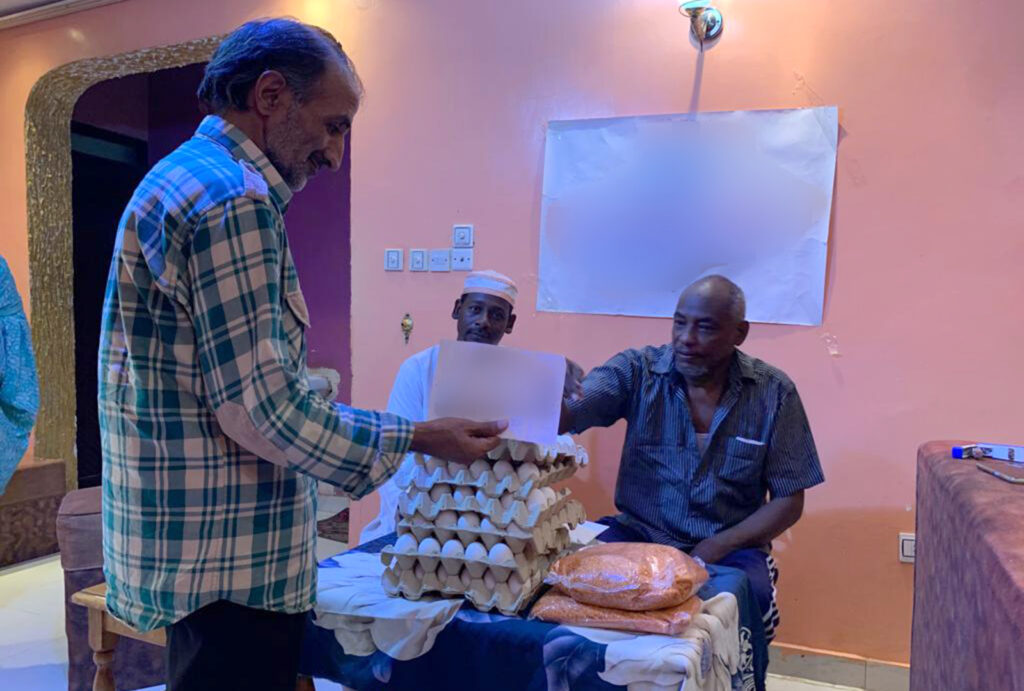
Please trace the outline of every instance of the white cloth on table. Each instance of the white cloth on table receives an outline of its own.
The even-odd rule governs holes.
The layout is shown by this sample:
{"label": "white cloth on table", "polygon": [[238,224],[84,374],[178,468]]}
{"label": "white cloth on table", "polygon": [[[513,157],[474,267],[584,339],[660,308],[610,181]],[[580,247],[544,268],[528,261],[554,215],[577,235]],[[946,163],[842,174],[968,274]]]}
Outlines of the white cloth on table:
{"label": "white cloth on table", "polygon": [[721,593],[705,602],[689,628],[680,637],[622,632],[582,627],[567,627],[579,635],[605,645],[605,670],[598,676],[607,683],[625,687],[632,691],[732,691],[731,677],[739,670],[739,609],[735,596],[729,593]]}
{"label": "white cloth on table", "polygon": [[[439,346],[435,345],[406,359],[400,367],[395,379],[386,410],[415,422],[425,421],[428,415],[429,395],[437,363]],[[395,481],[414,471],[413,454],[409,453],[395,475],[377,489],[380,499],[380,510],[378,516],[365,526],[360,535],[360,544],[364,544],[396,530],[396,517],[399,496],[402,492]]]}
{"label": "white cloth on table", "polygon": [[332,558],[339,566],[335,568],[320,568],[318,574],[319,580],[315,624],[331,630],[347,655],[366,656],[379,650],[396,660],[409,661],[429,652],[437,636],[454,617],[464,602],[460,599],[440,599],[427,597],[414,601],[388,596],[383,589],[381,579],[384,568],[379,554],[347,553]]}

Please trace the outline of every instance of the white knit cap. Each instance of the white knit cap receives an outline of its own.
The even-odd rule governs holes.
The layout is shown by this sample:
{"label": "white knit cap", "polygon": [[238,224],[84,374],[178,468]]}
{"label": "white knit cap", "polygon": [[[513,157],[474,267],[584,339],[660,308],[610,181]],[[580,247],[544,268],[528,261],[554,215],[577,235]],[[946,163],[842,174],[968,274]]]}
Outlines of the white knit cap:
{"label": "white knit cap", "polygon": [[514,307],[518,293],[516,285],[509,277],[491,270],[472,272],[466,276],[462,294],[479,293],[495,296],[505,300]]}

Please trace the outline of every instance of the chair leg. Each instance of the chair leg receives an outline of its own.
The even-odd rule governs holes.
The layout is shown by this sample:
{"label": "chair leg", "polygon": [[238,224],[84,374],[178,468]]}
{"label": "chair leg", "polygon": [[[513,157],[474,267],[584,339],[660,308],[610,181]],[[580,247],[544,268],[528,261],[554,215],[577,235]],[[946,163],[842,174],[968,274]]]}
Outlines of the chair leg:
{"label": "chair leg", "polygon": [[93,685],[93,691],[116,691],[113,672],[114,649],[103,651],[94,651],[93,658],[96,668]]}
{"label": "chair leg", "polygon": [[104,629],[104,610],[88,609],[88,638],[90,647],[93,652],[93,658],[96,668],[93,685],[93,691],[116,691],[113,672],[114,653],[119,636]]}

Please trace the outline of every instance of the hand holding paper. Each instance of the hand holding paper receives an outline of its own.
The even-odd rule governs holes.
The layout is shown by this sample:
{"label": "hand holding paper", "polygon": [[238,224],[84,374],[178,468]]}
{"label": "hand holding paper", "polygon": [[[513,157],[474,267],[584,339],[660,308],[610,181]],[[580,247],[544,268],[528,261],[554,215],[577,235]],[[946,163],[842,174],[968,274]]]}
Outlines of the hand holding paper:
{"label": "hand holding paper", "polygon": [[500,441],[499,435],[509,426],[505,421],[480,422],[453,418],[443,418],[416,424],[411,450],[449,461],[466,464],[483,457],[490,451],[497,447]]}

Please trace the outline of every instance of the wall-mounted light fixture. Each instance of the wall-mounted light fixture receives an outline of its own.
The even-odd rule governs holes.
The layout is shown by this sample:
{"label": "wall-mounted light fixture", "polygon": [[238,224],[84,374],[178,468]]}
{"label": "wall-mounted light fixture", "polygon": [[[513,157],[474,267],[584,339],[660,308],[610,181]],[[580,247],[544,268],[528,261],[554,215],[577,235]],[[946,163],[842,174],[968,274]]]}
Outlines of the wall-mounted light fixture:
{"label": "wall-mounted light fixture", "polygon": [[691,31],[702,48],[705,42],[715,40],[721,35],[723,27],[723,20],[721,12],[717,9],[711,6],[711,0],[679,0],[679,13],[689,16],[691,24]]}

